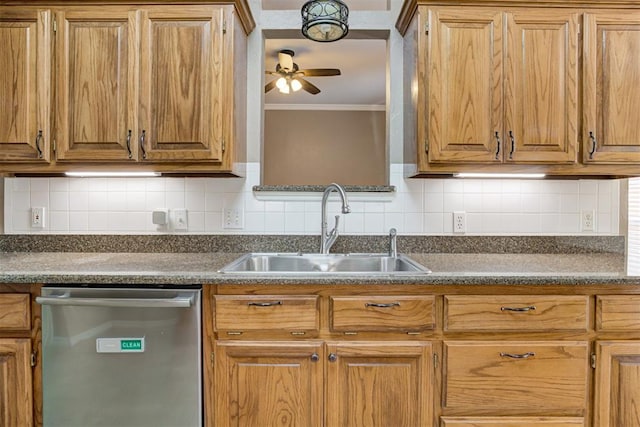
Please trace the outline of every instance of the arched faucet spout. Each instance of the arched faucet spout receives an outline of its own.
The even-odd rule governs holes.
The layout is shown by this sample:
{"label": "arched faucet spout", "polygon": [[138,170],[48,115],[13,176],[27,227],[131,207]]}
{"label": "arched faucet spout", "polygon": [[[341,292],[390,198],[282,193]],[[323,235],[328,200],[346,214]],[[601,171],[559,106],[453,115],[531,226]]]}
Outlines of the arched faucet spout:
{"label": "arched faucet spout", "polygon": [[334,228],[330,231],[328,231],[327,218],[327,202],[331,192],[336,191],[341,196],[342,206],[341,210],[344,215],[350,213],[350,207],[349,207],[346,193],[343,187],[336,183],[333,183],[327,186],[323,194],[321,209],[321,240],[320,253],[324,254],[328,254],[332,246],[335,242],[338,236],[339,215],[335,215],[335,221]]}

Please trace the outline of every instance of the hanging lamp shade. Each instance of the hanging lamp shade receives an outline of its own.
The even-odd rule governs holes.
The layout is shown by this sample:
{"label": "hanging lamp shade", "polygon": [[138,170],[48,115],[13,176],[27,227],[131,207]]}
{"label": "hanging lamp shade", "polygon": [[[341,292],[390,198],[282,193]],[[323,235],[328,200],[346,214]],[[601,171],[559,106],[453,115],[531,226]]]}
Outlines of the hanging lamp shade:
{"label": "hanging lamp shade", "polygon": [[314,41],[323,42],[329,42],[336,41],[346,36],[348,32],[348,7],[340,0],[310,0],[303,5],[301,10],[302,18],[302,34],[307,38]]}

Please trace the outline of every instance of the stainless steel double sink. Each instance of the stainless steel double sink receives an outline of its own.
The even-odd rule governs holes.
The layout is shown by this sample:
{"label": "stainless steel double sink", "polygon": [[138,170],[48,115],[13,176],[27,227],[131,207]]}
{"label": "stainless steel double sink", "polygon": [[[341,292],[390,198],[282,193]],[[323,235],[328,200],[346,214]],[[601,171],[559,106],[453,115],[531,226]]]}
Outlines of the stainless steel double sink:
{"label": "stainless steel double sink", "polygon": [[387,254],[354,254],[284,253],[247,253],[218,271],[224,273],[244,273],[311,274],[362,274],[371,275],[382,274],[386,275],[393,274],[426,274],[431,272],[428,268],[416,262],[405,255],[401,254],[394,257]]}

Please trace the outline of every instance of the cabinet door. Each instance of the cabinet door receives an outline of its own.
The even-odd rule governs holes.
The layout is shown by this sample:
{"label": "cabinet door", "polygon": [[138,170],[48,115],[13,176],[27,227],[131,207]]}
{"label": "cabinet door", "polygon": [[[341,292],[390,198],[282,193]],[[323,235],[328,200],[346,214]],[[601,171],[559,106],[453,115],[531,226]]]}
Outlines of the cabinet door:
{"label": "cabinet door", "polygon": [[523,162],[572,163],[577,161],[578,133],[578,40],[579,34],[577,13],[555,9],[537,11],[531,10],[508,14],[506,27],[507,41],[505,56],[505,105],[504,154],[507,162]]}
{"label": "cabinet door", "polygon": [[305,342],[228,342],[218,341],[215,346],[215,423],[208,423],[220,427],[290,426],[303,427],[322,426],[323,351],[321,343]]}
{"label": "cabinet door", "polygon": [[135,136],[137,132],[135,112],[135,69],[137,49],[136,42],[136,14],[124,8],[96,7],[89,6],[77,11],[69,10],[57,12],[57,97],[58,101],[56,138],[58,160],[104,161],[136,159],[137,154]]}
{"label": "cabinet door", "polygon": [[621,163],[633,163],[640,162],[640,78],[640,17],[635,13],[621,11],[606,13],[585,13],[584,18],[584,99],[583,103],[584,115],[583,141],[584,145],[584,162]]}
{"label": "cabinet door", "polygon": [[594,425],[600,427],[640,426],[640,341],[612,341],[597,343],[596,355],[597,361],[595,388],[595,398]]}
{"label": "cabinet door", "polygon": [[326,427],[353,427],[424,426],[433,424],[432,416],[433,392],[432,359],[433,351],[430,343],[416,342],[352,342],[346,343],[333,342],[327,343],[326,420]]}
{"label": "cabinet door", "polygon": [[427,135],[429,151],[428,162],[501,162],[503,148],[501,143],[503,110],[502,74],[503,60],[503,14],[492,9],[453,8],[429,10],[428,23],[429,35],[420,47],[421,53],[427,57],[426,78],[428,89],[427,97],[423,101],[428,105],[423,109],[429,116],[418,120],[428,124]]}
{"label": "cabinet door", "polygon": [[21,339],[1,338],[0,343],[0,391],[0,426],[33,426],[32,413],[32,372],[30,362],[31,344],[29,339]]}
{"label": "cabinet door", "polygon": [[48,162],[50,158],[49,111],[49,96],[51,44],[50,39],[50,11],[21,10],[15,7],[1,7],[0,12],[0,54],[0,98],[1,102],[0,117],[0,162]]}
{"label": "cabinet door", "polygon": [[565,417],[441,417],[441,427],[585,427],[585,422],[584,418]]}
{"label": "cabinet door", "polygon": [[181,6],[177,8],[166,7],[143,11],[141,46],[142,53],[140,78],[141,84],[140,127],[145,146],[141,157],[155,161],[221,161],[223,142],[222,89],[224,56],[223,47],[223,8],[207,6]]}

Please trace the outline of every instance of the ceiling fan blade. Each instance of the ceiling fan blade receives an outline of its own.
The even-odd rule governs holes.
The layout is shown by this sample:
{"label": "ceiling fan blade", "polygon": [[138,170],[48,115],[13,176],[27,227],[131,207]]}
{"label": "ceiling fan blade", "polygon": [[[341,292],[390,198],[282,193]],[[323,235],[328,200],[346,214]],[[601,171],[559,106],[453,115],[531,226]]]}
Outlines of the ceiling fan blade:
{"label": "ceiling fan blade", "polygon": [[293,58],[293,51],[284,49],[286,50],[281,50],[278,54],[278,59],[280,67],[286,71],[292,71],[294,67]]}
{"label": "ceiling fan blade", "polygon": [[275,88],[276,86],[277,79],[275,80],[273,80],[265,85],[265,93],[266,93]]}
{"label": "ceiling fan blade", "polygon": [[297,76],[296,80],[298,80],[301,84],[303,89],[308,92],[314,95],[320,93],[320,89],[308,81]]}
{"label": "ceiling fan blade", "polygon": [[316,76],[334,76],[341,75],[341,71],[338,69],[306,69],[298,71],[303,74],[303,75],[307,77]]}

